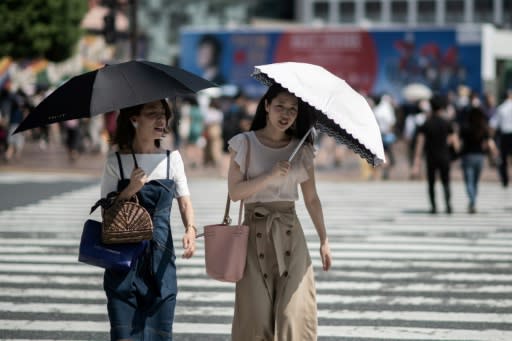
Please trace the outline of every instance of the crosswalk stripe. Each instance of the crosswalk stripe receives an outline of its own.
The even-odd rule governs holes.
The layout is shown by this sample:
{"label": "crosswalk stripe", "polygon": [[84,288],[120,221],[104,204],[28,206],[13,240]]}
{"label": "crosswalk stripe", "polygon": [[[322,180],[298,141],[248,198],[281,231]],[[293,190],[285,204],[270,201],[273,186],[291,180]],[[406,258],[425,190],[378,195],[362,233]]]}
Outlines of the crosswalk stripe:
{"label": "crosswalk stripe", "polygon": [[[400,311],[366,311],[366,312],[346,310],[321,310],[317,311],[320,319],[343,320],[356,320],[360,319],[389,321],[396,320],[425,321],[449,321],[454,322],[467,321],[483,323],[510,323],[512,314],[476,313],[456,313],[434,312]],[[44,303],[46,304],[28,303],[0,302],[0,310],[7,312],[46,313],[75,314],[79,313],[85,315],[103,315],[105,311],[105,304],[84,304],[62,303]],[[184,307],[178,304],[176,311],[176,316],[189,316],[202,315],[211,316],[213,315],[231,318],[233,314],[233,307],[212,307],[206,306]]]}
{"label": "crosswalk stripe", "polygon": [[[384,251],[439,251],[456,252],[454,251],[474,253],[502,253],[512,255],[512,251],[509,246],[505,243],[486,246],[482,245],[459,245],[455,244],[430,245],[425,243],[419,244],[410,242],[402,244],[390,242],[382,243],[373,242],[369,245],[368,243],[346,242],[339,242],[332,246],[330,250],[341,252],[344,250],[355,249],[369,251],[375,250]],[[29,240],[18,238],[16,239],[0,238],[0,246],[22,245],[25,246],[29,245],[50,246],[64,246],[77,247],[79,242],[75,239],[47,239]],[[308,243],[311,247],[315,248],[319,247],[319,243]],[[197,255],[203,256],[202,250],[198,250]],[[198,242],[202,242],[201,238]]]}
{"label": "crosswalk stripe", "polygon": [[[82,290],[67,289],[25,288],[3,288],[0,294],[0,297],[48,298],[61,299],[100,300],[105,299],[105,295],[103,290],[96,290],[90,289],[86,291]],[[473,298],[464,299],[456,298],[451,298],[447,299],[443,297],[438,298],[434,297],[423,297],[418,295],[414,297],[396,295],[387,303],[393,305],[405,304],[414,305],[423,305],[421,304],[453,306],[462,305],[475,305],[504,308],[512,308],[512,299],[497,298],[499,299]],[[381,302],[390,299],[386,296],[374,295],[368,295],[356,296],[351,293],[347,295],[337,294],[339,295],[322,293],[317,299],[318,304],[352,304],[356,303],[360,304]],[[234,292],[228,292],[209,291],[197,292],[183,291],[179,293],[179,298],[184,301],[197,302],[234,302]]]}
{"label": "crosswalk stripe", "polygon": [[[499,341],[509,341],[512,337],[512,332],[492,330],[460,330],[431,328],[377,327],[332,326],[328,325],[319,330],[319,336],[327,336],[338,337],[342,335],[349,337],[368,338],[372,338],[378,335],[385,335],[391,339],[398,340],[419,338],[422,340],[453,340],[457,339],[464,340],[486,341],[490,340]],[[57,331],[64,332],[68,331],[85,330],[92,332],[101,332],[109,329],[107,322],[73,321],[66,321],[66,324],[52,321],[36,321],[22,320],[18,321],[6,320],[0,320],[0,324],[6,330],[16,330],[21,328],[25,330],[42,331]],[[173,328],[173,332],[180,334],[228,334],[231,328],[230,324],[207,323],[209,324],[193,323],[185,323],[175,322]]]}
{"label": "crosswalk stripe", "polygon": [[[348,290],[354,292],[360,291],[377,290],[385,292],[445,293],[502,294],[512,294],[512,285],[481,285],[475,288],[460,287],[455,285],[450,286],[445,283],[433,284],[395,284],[391,287],[382,280],[376,281],[348,281],[341,279],[334,281],[319,281],[316,285],[317,290],[321,292],[325,290]],[[44,284],[85,286],[87,285],[102,286],[102,278],[97,276],[54,276],[48,277],[43,275],[39,276],[27,275],[0,275],[0,283],[15,285],[36,286]],[[233,289],[234,284],[216,281],[206,278],[187,278],[185,279],[179,279],[179,287],[190,289],[202,288]],[[496,280],[489,280],[490,284]]]}

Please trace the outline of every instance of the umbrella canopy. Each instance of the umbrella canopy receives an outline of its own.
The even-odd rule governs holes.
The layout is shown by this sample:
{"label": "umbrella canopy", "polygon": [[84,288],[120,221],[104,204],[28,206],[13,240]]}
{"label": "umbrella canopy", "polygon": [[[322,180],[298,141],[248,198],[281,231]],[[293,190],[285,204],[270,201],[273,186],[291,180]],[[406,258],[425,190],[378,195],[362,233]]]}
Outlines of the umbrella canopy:
{"label": "umbrella canopy", "polygon": [[385,160],[383,145],[379,128],[375,116],[366,99],[357,92],[343,80],[321,67],[313,64],[293,62],[285,62],[256,66],[252,76],[261,82],[269,86],[276,82],[287,89],[312,107],[316,117],[315,126],[321,131],[325,132],[354,151],[374,166],[382,164]]}
{"label": "umbrella canopy", "polygon": [[162,64],[146,61],[129,61],[123,63],[108,65],[94,71],[88,72],[74,77],[59,87],[41,102],[25,119],[19,126],[15,133],[29,129],[67,120],[87,117],[165,98],[190,94],[206,88],[215,87],[215,84],[182,69]]}
{"label": "umbrella canopy", "polygon": [[402,90],[402,94],[405,99],[410,102],[413,102],[426,99],[427,100],[431,98],[432,94],[432,90],[427,86],[423,84],[419,83],[411,83],[403,88]]}

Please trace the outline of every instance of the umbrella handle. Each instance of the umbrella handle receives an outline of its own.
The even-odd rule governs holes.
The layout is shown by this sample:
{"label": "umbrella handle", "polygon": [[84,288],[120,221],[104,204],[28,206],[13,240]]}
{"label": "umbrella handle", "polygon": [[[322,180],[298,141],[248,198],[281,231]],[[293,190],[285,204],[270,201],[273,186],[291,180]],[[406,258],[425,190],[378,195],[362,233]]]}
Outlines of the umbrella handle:
{"label": "umbrella handle", "polygon": [[312,131],[313,131],[314,127],[311,127],[308,131],[303,137],[298,144],[290,156],[288,160],[288,162],[291,162],[299,150],[300,148],[303,144],[305,140]]}

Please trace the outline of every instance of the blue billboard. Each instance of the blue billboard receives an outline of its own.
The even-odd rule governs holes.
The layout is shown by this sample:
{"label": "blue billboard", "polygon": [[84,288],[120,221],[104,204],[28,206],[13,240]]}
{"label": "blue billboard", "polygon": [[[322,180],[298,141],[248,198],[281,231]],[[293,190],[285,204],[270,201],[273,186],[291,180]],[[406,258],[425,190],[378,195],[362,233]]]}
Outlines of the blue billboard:
{"label": "blue billboard", "polygon": [[289,61],[298,61],[320,65],[347,81],[356,90],[369,94],[388,93],[401,100],[401,89],[406,85],[412,83],[422,83],[439,92],[454,90],[460,85],[466,85],[476,92],[482,91],[481,66],[481,42],[479,34],[468,39],[466,35],[454,28],[438,29],[380,29],[302,29],[256,30],[226,30],[212,31],[184,30],[181,35],[181,67],[220,84],[235,84],[248,93],[257,95],[264,91],[263,86],[250,77],[255,65]]}

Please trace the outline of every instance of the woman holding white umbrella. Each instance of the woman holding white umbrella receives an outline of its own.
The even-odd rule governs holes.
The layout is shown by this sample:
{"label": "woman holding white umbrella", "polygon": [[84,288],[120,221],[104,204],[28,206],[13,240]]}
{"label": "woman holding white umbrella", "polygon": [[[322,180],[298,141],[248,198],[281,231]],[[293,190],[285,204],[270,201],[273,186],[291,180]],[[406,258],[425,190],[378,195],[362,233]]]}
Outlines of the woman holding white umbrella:
{"label": "woman holding white umbrella", "polygon": [[[287,160],[313,123],[304,103],[278,84],[273,84],[259,103],[250,131],[235,136],[229,142],[231,157],[228,179],[231,200],[245,200],[245,222],[250,228],[246,266],[243,278],[236,285],[235,313],[232,328],[232,340],[317,340],[317,318],[316,295],[313,268],[303,232],[295,211],[295,202],[298,198],[298,183],[301,188],[306,207],[320,239],[320,253],[324,272],[331,268],[331,255],[320,201],[315,187],[312,138],[304,144],[291,162]],[[249,164],[245,181],[243,172],[247,161]],[[249,159],[245,160],[248,148],[250,148]]]}

